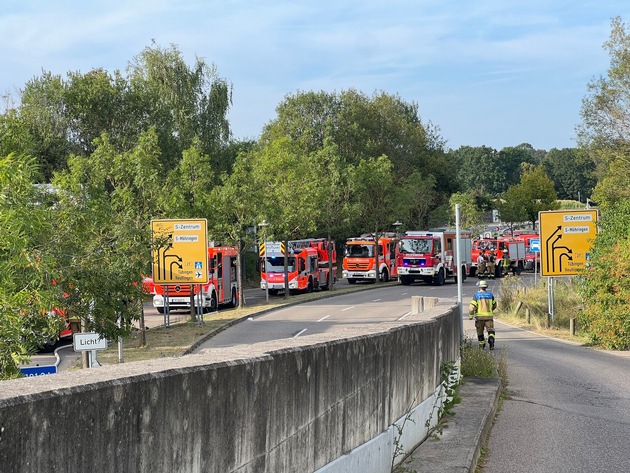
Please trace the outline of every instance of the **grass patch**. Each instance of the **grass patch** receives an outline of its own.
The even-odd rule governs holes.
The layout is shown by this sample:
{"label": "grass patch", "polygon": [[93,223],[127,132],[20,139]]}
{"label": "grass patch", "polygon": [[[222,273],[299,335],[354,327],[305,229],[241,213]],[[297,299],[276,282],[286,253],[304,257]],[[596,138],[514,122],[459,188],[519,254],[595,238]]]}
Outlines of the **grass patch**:
{"label": "grass patch", "polygon": [[[520,278],[512,278],[502,281],[500,292],[498,296],[499,310],[496,314],[496,318],[507,323],[555,338],[570,340],[580,343],[587,344],[589,339],[588,335],[576,324],[583,309],[583,303],[578,290],[576,281],[572,278],[554,278],[554,318],[552,322],[548,315],[548,279],[540,278],[536,285],[526,285]],[[576,325],[575,335],[571,334],[570,330],[571,318]]]}

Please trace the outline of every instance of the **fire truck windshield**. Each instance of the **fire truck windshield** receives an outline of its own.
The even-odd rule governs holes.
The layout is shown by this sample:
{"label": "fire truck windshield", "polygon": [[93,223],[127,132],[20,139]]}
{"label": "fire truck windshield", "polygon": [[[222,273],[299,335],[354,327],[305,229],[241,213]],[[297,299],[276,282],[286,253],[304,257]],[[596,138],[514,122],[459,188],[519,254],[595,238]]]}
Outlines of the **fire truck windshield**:
{"label": "fire truck windshield", "polygon": [[355,258],[364,257],[374,257],[374,245],[364,244],[349,244],[345,246],[345,251],[344,253],[345,257]]}
{"label": "fire truck windshield", "polygon": [[405,238],[400,240],[399,250],[401,253],[412,254],[427,254],[431,253],[431,240],[427,239],[409,239]]}
{"label": "fire truck windshield", "polygon": [[[284,273],[284,256],[280,256],[278,257],[267,257],[266,272],[273,273]],[[295,257],[288,257],[288,271],[291,272],[295,271]]]}

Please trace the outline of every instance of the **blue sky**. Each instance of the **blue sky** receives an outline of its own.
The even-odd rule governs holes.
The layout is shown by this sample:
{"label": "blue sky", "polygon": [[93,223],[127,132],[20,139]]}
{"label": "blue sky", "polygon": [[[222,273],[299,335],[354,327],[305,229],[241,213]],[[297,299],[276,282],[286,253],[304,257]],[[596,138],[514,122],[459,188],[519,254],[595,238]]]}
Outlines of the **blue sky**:
{"label": "blue sky", "polygon": [[611,18],[617,16],[630,22],[630,2],[619,0],[578,1],[562,0],[408,0],[241,1],[237,0],[96,0],[3,0],[0,13],[1,111],[5,111],[8,93],[15,97],[16,91],[44,70],[63,75],[70,71],[87,72],[94,68],[124,71],[131,59],[154,41],[163,48],[175,43],[190,65],[196,55],[215,65],[219,75],[233,84],[233,103],[229,118],[235,138],[257,138],[264,124],[275,118],[275,108],[287,94],[303,91],[339,92],[353,87],[367,94],[382,90],[418,104],[422,120],[437,125],[449,148],[486,145],[498,149],[526,142],[538,149],[575,147],[575,126],[580,123],[580,109],[588,81],[605,74],[610,60],[602,45],[609,37]]}

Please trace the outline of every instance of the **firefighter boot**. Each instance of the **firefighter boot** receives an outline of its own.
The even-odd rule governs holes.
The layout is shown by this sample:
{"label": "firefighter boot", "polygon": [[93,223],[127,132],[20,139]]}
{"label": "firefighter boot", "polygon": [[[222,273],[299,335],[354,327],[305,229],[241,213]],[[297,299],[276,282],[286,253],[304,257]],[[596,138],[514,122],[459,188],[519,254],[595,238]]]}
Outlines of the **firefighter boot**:
{"label": "firefighter boot", "polygon": [[482,349],[485,349],[485,346],[486,344],[484,336],[478,336],[479,343],[479,347]]}
{"label": "firefighter boot", "polygon": [[495,334],[494,332],[490,332],[488,335],[488,340],[489,348],[490,350],[494,350],[495,340]]}

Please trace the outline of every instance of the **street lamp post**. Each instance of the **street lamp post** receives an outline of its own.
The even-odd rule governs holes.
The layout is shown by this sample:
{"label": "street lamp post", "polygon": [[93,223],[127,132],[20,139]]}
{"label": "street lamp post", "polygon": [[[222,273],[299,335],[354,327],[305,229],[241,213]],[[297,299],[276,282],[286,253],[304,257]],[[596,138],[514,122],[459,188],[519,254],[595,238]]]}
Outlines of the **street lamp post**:
{"label": "street lamp post", "polygon": [[[264,248],[263,265],[265,277],[265,293],[266,303],[269,304],[269,291],[268,287],[269,283],[269,278],[267,268],[267,247],[266,243],[265,238],[263,238]],[[264,220],[258,224],[258,228],[264,228],[270,225]]]}

